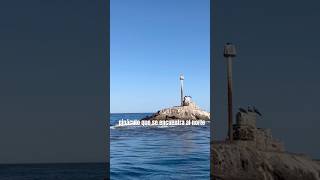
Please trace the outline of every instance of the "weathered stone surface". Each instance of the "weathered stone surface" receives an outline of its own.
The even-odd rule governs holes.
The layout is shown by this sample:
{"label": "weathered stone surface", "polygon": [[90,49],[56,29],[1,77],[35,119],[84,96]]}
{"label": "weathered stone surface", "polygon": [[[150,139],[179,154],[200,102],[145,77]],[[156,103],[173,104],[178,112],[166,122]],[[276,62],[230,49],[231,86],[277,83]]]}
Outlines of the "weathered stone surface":
{"label": "weathered stone surface", "polygon": [[212,149],[214,173],[213,176],[215,180],[303,180],[320,180],[320,165],[319,163],[304,155],[295,154],[286,152],[276,151],[268,151],[258,150],[256,147],[249,144],[245,141],[236,141],[232,143],[218,142],[212,142]]}
{"label": "weathered stone surface", "polygon": [[273,138],[270,129],[258,128],[256,126],[256,122],[259,117],[261,120],[261,115],[255,112],[258,110],[254,108],[255,111],[254,111],[250,109],[246,110],[242,108],[241,107],[241,111],[237,113],[236,118],[236,122],[233,126],[233,140],[238,141],[249,141],[245,143],[252,144],[256,149],[260,150],[273,151],[284,151],[284,148],[283,143]]}
{"label": "weathered stone surface", "polygon": [[250,127],[251,126],[244,126],[234,125],[233,128],[233,138],[236,140],[254,140],[255,138],[255,129]]}
{"label": "weathered stone surface", "polygon": [[256,128],[256,119],[262,115],[255,109],[252,110],[248,108],[248,110],[241,108],[237,115],[236,123],[233,126],[233,131],[234,137],[233,141],[221,141],[211,142],[211,149],[213,162],[211,162],[214,170],[212,177],[217,180],[320,180],[320,162],[313,160],[305,155],[286,152],[283,143],[273,138],[270,129]]}
{"label": "weathered stone surface", "polygon": [[251,112],[245,112],[247,113],[242,112],[238,112],[236,115],[236,124],[240,125],[244,125],[254,127],[256,127],[256,121],[259,116],[257,113]]}

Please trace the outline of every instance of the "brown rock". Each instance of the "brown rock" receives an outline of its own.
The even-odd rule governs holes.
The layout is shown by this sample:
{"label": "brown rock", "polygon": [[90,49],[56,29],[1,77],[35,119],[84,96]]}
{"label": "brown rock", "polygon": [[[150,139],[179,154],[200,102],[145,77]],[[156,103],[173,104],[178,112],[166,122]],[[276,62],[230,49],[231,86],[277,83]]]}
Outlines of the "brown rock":
{"label": "brown rock", "polygon": [[172,119],[189,120],[210,120],[210,113],[205,111],[201,109],[193,102],[189,99],[184,104],[184,106],[177,106],[170,108],[163,109],[159,111],[151,116],[143,118],[142,120],[168,120]]}

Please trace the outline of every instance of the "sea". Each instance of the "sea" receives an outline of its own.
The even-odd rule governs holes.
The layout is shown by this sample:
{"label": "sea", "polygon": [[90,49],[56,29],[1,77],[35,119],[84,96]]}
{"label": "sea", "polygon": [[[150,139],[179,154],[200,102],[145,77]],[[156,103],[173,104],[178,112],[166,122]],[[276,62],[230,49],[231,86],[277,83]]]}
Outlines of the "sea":
{"label": "sea", "polygon": [[[209,179],[209,171],[210,157],[209,153],[210,125],[206,123],[204,126],[135,126],[117,127],[119,120],[138,120],[146,116],[151,115],[151,113],[117,113],[110,116],[110,178],[113,180],[173,180],[194,180]],[[104,180],[106,172],[106,164],[102,163],[52,163],[50,164],[0,164],[0,180]]]}
{"label": "sea", "polygon": [[151,180],[187,180],[191,179],[193,180],[210,179],[210,154],[209,150],[210,144],[210,125],[208,122],[202,126],[129,126],[121,127],[117,126],[119,120],[137,120],[152,114],[150,113],[117,113],[111,114],[110,129],[110,175],[111,179],[120,180],[130,179],[131,180],[140,180],[144,179]]}

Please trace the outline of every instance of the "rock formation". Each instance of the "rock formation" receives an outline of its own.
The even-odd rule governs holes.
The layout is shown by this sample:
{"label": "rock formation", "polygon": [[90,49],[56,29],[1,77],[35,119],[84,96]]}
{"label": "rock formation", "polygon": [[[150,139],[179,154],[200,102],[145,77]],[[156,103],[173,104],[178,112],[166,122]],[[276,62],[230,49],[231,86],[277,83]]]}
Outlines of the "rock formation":
{"label": "rock formation", "polygon": [[173,119],[186,120],[210,120],[210,113],[203,110],[198,107],[192,100],[190,96],[184,96],[183,106],[177,106],[170,108],[166,108],[159,111],[151,116],[147,116],[141,120],[169,120]]}
{"label": "rock formation", "polygon": [[212,177],[217,180],[303,180],[320,180],[320,162],[313,160],[305,155],[286,152],[282,143],[271,136],[271,131],[267,129],[256,128],[256,119],[261,117],[258,113],[250,109],[246,110],[242,109],[236,114],[236,122],[233,126],[234,141],[219,141],[212,142],[211,150],[213,167],[214,171]]}

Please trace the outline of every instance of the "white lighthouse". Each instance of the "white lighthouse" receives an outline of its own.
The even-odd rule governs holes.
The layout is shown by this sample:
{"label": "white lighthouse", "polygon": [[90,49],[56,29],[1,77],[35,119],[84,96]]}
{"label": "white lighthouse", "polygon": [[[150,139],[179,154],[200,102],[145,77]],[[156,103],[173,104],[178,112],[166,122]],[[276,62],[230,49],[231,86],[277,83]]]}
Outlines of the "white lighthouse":
{"label": "white lighthouse", "polygon": [[183,88],[183,84],[184,78],[183,74],[180,74],[180,86],[181,100],[181,106],[183,106],[184,95]]}

